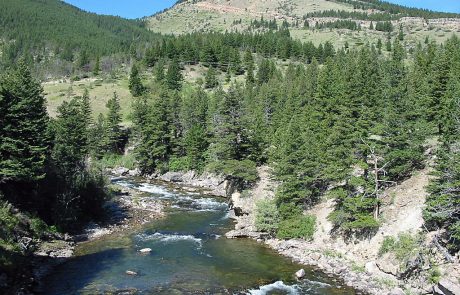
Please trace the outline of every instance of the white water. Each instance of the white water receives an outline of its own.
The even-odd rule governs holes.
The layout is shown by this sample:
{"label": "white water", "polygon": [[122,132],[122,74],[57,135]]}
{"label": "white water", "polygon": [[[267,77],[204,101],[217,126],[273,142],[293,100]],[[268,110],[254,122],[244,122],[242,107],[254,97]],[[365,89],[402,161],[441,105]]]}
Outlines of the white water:
{"label": "white water", "polygon": [[300,289],[299,286],[295,285],[290,286],[281,281],[277,281],[277,282],[259,287],[259,289],[255,290],[249,290],[247,294],[250,295],[265,295],[270,293],[271,292],[279,291],[286,292],[286,294],[291,295],[296,295],[301,293],[299,293]]}

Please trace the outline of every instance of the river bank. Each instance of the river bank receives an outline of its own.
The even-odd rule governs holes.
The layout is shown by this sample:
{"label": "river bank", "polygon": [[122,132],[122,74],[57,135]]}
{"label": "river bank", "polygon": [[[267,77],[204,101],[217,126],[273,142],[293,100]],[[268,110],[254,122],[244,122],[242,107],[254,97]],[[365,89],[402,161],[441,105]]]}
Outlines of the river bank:
{"label": "river bank", "polygon": [[23,295],[34,294],[41,291],[43,287],[43,280],[53,269],[71,259],[74,255],[74,250],[78,245],[96,240],[109,235],[122,233],[140,227],[144,224],[164,217],[164,208],[168,205],[159,200],[155,200],[146,197],[140,192],[136,190],[121,186],[113,186],[114,197],[106,203],[105,208],[107,214],[105,218],[97,223],[93,222],[89,224],[79,233],[73,234],[48,233],[46,239],[30,241],[31,245],[34,249],[18,273],[9,276],[5,273],[0,274],[0,287],[5,291],[4,295],[15,294],[19,294]]}
{"label": "river bank", "polygon": [[[383,200],[382,213],[383,224],[375,236],[363,240],[347,241],[331,234],[332,226],[327,217],[334,207],[332,199],[323,201],[308,212],[317,218],[317,229],[313,241],[297,240],[281,240],[270,238],[265,234],[257,231],[255,225],[255,217],[256,203],[262,199],[273,199],[277,184],[270,177],[269,167],[260,167],[259,172],[259,181],[250,191],[243,194],[234,190],[224,177],[209,174],[197,175],[193,172],[181,173],[168,173],[164,175],[156,175],[151,177],[183,186],[200,187],[220,194],[229,198],[232,210],[231,216],[235,221],[235,229],[225,234],[229,238],[251,238],[267,245],[283,255],[301,264],[312,266],[323,272],[340,278],[349,286],[368,294],[385,294],[392,295],[415,294],[459,294],[457,278],[460,273],[459,257],[454,257],[454,263],[445,263],[442,256],[434,245],[433,233],[427,234],[424,244],[429,252],[429,261],[424,261],[412,274],[402,270],[406,267],[391,254],[380,255],[379,250],[386,236],[397,237],[401,232],[417,235],[422,231],[423,221],[422,215],[426,193],[425,189],[430,177],[430,168],[420,171],[411,178],[386,192],[386,196]],[[433,279],[433,269],[440,272],[440,278]]]}

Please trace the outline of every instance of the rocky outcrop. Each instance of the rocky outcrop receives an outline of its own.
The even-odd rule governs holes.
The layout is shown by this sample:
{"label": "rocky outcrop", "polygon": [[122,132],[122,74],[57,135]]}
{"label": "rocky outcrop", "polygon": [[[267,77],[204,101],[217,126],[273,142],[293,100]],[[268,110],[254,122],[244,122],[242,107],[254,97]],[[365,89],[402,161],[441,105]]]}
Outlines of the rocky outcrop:
{"label": "rocky outcrop", "polygon": [[222,175],[218,175],[211,173],[206,172],[199,174],[194,171],[188,171],[186,172],[168,172],[162,175],[156,175],[156,174],[147,176],[148,179],[155,179],[167,182],[176,183],[180,184],[186,190],[195,188],[199,188],[206,191],[207,194],[218,196],[227,197],[231,195],[235,189],[233,182]]}
{"label": "rocky outcrop", "polygon": [[433,290],[434,294],[445,295],[460,295],[460,285],[446,279],[442,279],[438,284],[434,286]]}

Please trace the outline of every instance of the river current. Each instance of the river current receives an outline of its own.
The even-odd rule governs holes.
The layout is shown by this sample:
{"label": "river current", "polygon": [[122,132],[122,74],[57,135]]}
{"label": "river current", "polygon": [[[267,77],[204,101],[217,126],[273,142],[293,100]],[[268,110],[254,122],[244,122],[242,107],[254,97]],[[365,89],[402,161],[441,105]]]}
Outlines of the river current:
{"label": "river current", "polygon": [[[355,294],[355,291],[342,285],[336,280],[314,269],[294,263],[265,246],[250,239],[226,239],[224,233],[233,228],[233,222],[228,217],[228,207],[225,199],[187,192],[179,192],[161,184],[144,183],[129,179],[116,179],[116,184],[138,190],[150,197],[162,199],[169,203],[165,218],[146,224],[139,230],[109,236],[79,245],[74,258],[56,268],[46,280],[45,294],[57,295],[70,294],[233,294],[267,295],[278,294]],[[301,268],[305,268],[307,275],[303,280],[297,281],[293,274]],[[144,248],[152,248],[150,253],[143,254],[138,251]],[[136,277],[125,274],[127,270],[137,272]]]}

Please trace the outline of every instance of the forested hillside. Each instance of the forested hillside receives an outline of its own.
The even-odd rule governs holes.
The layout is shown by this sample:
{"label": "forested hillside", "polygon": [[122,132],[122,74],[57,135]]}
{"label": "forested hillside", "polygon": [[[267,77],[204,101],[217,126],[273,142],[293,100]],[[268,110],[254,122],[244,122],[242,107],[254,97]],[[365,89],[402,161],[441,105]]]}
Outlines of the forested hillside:
{"label": "forested hillside", "polygon": [[144,28],[143,22],[123,19],[119,17],[98,15],[86,12],[59,0],[17,0],[13,1],[1,1],[0,6],[0,24],[2,28],[0,35],[1,60],[3,65],[8,66],[24,54],[30,62],[41,63],[57,59],[69,62],[75,62],[80,67],[88,66],[90,62],[94,62],[96,58],[118,53],[130,53],[130,50],[136,51],[152,40],[155,36]]}
{"label": "forested hillside", "polygon": [[[434,136],[441,136],[446,152],[452,152],[457,114],[451,111],[456,102],[456,90],[460,47],[458,39],[454,37],[442,47],[432,43],[421,46],[410,57],[397,38],[392,44],[389,58],[372,46],[357,50],[333,50],[320,67],[315,57],[307,64],[292,63],[285,71],[280,71],[270,59],[261,58],[254,73],[254,48],[248,47],[241,70],[246,72],[246,83],[233,83],[228,91],[224,91],[206,76],[205,88],[216,90],[208,91],[198,88],[180,92],[181,76],[177,74],[177,58],[171,62],[166,75],[157,72],[155,87],[136,100],[134,121],[139,143],[137,150],[139,163],[144,172],[198,169],[207,169],[231,175],[243,189],[256,179],[255,166],[266,164],[275,167],[275,177],[281,182],[276,198],[281,220],[296,220],[298,214],[316,203],[325,194],[337,199],[336,211],[329,217],[336,226],[337,231],[347,235],[369,235],[379,227],[379,197],[384,189],[409,177],[411,173],[424,165],[424,142]],[[459,244],[453,219],[435,218],[440,212],[431,213],[443,198],[433,196],[427,215],[429,221],[449,228],[451,234],[448,243],[455,249]],[[208,73],[219,71],[219,63],[209,64]],[[451,179],[444,179],[448,185],[454,185]],[[454,207],[448,212],[456,212],[457,207],[449,201]],[[288,223],[280,223],[280,226],[293,227]],[[286,229],[278,228],[287,237]],[[440,172],[445,163],[440,160]],[[412,61],[410,66],[405,62],[408,58]]]}

